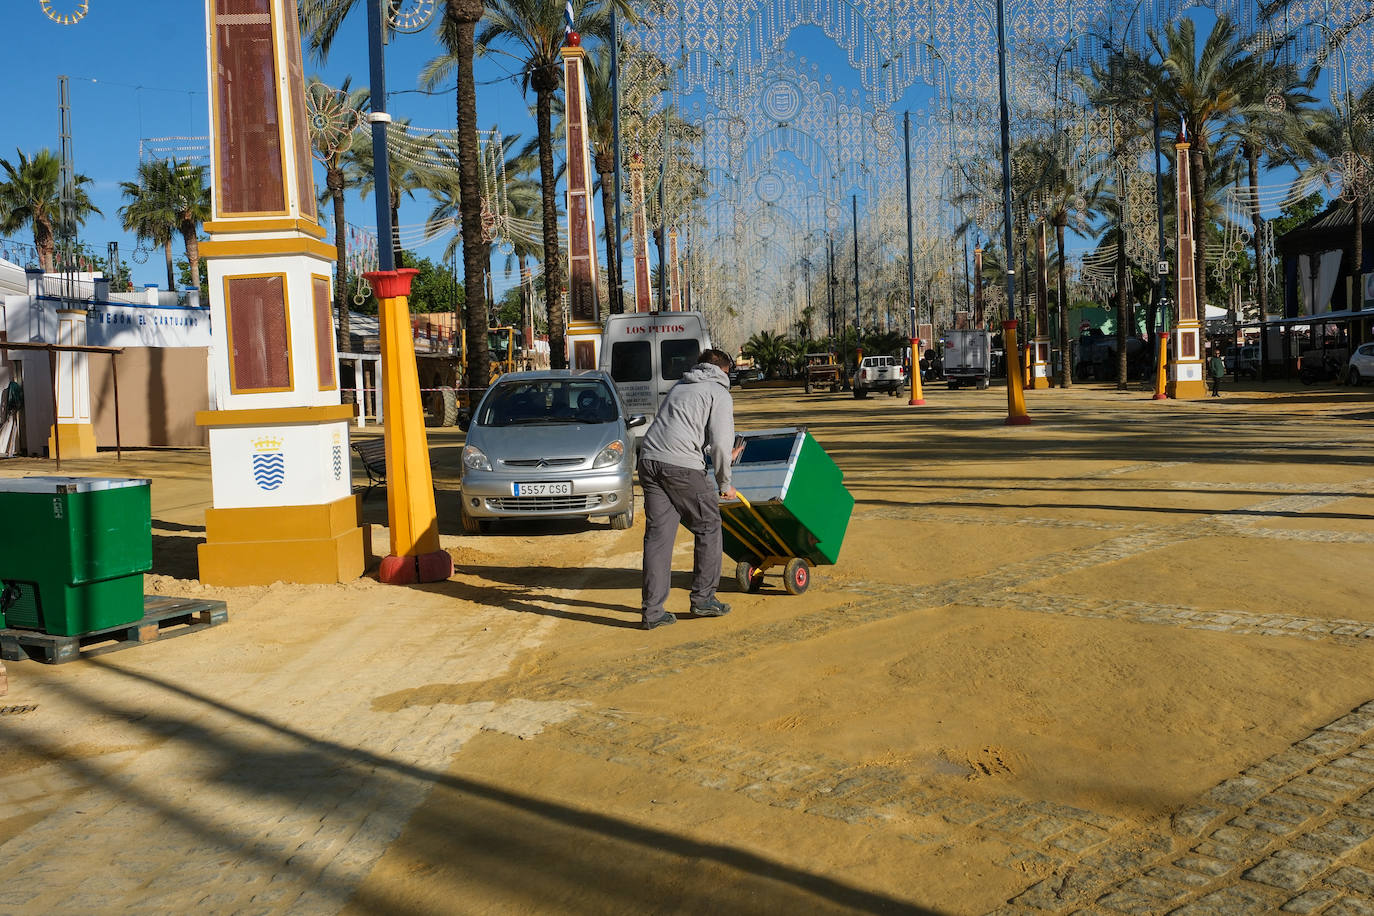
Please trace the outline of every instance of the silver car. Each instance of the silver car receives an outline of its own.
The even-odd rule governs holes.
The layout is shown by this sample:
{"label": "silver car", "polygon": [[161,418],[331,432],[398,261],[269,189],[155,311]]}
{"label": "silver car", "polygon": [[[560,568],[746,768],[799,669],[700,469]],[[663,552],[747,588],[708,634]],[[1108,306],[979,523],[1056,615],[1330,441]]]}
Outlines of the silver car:
{"label": "silver car", "polygon": [[463,452],[460,503],[464,529],[471,533],[485,532],[494,518],[577,517],[609,516],[613,529],[630,529],[634,520],[632,477],[635,446],[629,430],[646,422],[645,416],[627,417],[610,376],[602,371],[552,370],[504,374],[485,394],[472,415]]}

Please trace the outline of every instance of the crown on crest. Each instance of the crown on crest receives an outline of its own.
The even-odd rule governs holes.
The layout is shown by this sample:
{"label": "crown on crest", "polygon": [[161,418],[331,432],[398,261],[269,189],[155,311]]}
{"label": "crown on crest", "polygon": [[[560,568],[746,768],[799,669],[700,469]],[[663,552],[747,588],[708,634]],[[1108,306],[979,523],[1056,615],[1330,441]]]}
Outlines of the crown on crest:
{"label": "crown on crest", "polygon": [[281,449],[282,441],[280,438],[272,436],[264,436],[264,437],[253,440],[253,447],[259,451],[275,451]]}

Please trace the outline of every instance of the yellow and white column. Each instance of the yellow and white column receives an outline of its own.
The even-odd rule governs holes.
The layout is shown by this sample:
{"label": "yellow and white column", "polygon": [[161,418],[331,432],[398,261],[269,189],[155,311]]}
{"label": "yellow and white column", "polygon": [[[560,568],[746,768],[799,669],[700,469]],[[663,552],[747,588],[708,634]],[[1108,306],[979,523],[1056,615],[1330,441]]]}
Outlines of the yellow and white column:
{"label": "yellow and white column", "polygon": [[599,364],[602,334],[599,300],[599,278],[595,224],[592,205],[591,167],[583,70],[586,53],[580,45],[580,36],[576,31],[567,33],[565,46],[560,51],[564,67],[566,159],[566,208],[568,216],[568,286],[570,319],[566,332],[568,364],[572,369],[595,369]]}
{"label": "yellow and white column", "polygon": [[1183,136],[1176,144],[1176,189],[1177,195],[1176,230],[1177,284],[1176,290],[1177,324],[1173,333],[1173,354],[1169,366],[1167,392],[1169,397],[1180,399],[1202,398],[1207,394],[1203,368],[1202,336],[1197,303],[1197,284],[1194,269],[1193,207],[1190,170],[1189,143]]}
{"label": "yellow and white column", "polygon": [[211,353],[215,409],[197,413],[197,424],[207,428],[211,455],[213,507],[206,512],[206,542],[199,547],[200,579],[216,585],[266,584],[274,581],[329,583],[351,580],[364,572],[365,536],[351,482],[348,428],[357,408],[340,403],[330,281],[336,254],[318,223],[307,127],[296,0],[206,0],[212,161],[212,218],[204,224],[211,238],[200,246],[207,265],[213,331]]}
{"label": "yellow and white column", "polygon": [[[48,455],[59,455],[64,459],[90,458],[98,453],[91,412],[88,353],[83,351],[59,351],[54,354],[55,385],[54,424],[48,439]],[[85,309],[58,308],[56,312],[57,326],[56,343],[60,346],[87,346],[87,313]]]}

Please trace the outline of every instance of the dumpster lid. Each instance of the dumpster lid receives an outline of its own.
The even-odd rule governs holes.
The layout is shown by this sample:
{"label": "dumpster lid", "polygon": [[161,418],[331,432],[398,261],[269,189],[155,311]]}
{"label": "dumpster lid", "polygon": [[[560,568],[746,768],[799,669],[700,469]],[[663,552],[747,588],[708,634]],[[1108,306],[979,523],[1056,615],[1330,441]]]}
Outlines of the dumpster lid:
{"label": "dumpster lid", "polygon": [[84,478],[53,476],[33,476],[24,478],[0,479],[0,492],[58,494],[80,492],[89,492],[150,485],[150,479],[142,478]]}
{"label": "dumpster lid", "polygon": [[796,445],[796,441],[806,430],[804,426],[751,431],[737,431],[745,446],[736,466],[760,463],[788,462],[792,458]]}

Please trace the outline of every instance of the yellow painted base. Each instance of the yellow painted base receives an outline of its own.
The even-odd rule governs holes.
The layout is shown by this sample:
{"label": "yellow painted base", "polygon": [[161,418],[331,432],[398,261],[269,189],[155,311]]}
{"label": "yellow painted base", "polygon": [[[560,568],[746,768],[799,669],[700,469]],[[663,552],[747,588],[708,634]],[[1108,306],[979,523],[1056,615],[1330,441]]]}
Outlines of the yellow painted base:
{"label": "yellow painted base", "polygon": [[1170,380],[1166,386],[1166,391],[1169,397],[1175,399],[1199,399],[1207,396],[1206,382],[1199,380],[1184,380],[1174,381]]}
{"label": "yellow painted base", "polygon": [[88,423],[59,423],[55,428],[60,441],[56,444],[51,430],[48,439],[48,454],[50,458],[58,457],[55,445],[60,444],[60,458],[65,459],[74,459],[96,457],[97,448],[93,425]]}
{"label": "yellow painted base", "polygon": [[1047,389],[1051,387],[1051,381],[1048,375],[1038,375],[1032,372],[1031,383],[1029,387],[1034,390]]}
{"label": "yellow painted base", "polygon": [[226,509],[209,509],[206,513],[207,542],[198,546],[200,580],[207,584],[233,586],[269,584],[276,581],[312,584],[327,584],[351,581],[363,575],[370,543],[370,526],[359,526],[359,500],[355,494],[325,505]]}

